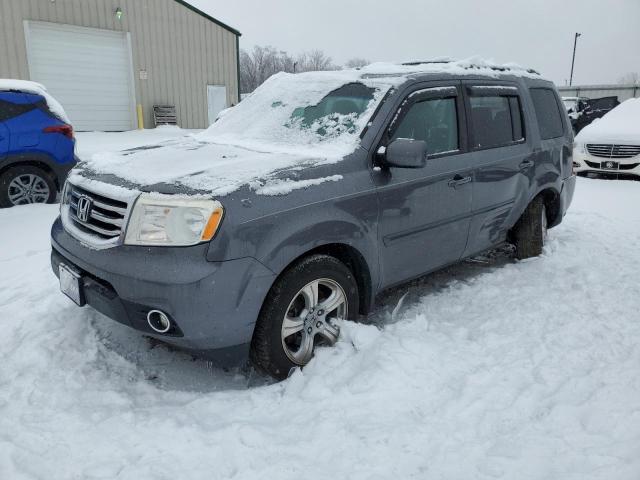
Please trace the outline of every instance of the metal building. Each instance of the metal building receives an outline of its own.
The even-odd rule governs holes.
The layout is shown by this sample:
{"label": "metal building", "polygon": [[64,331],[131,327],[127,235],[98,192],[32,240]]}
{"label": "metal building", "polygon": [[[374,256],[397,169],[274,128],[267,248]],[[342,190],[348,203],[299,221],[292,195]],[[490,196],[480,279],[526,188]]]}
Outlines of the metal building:
{"label": "metal building", "polygon": [[178,125],[184,128],[206,128],[220,110],[239,101],[239,32],[181,0],[0,0],[0,77],[39,81],[63,104],[76,130],[94,130],[115,131],[135,129],[143,119],[145,127],[153,126],[153,105],[175,105]]}

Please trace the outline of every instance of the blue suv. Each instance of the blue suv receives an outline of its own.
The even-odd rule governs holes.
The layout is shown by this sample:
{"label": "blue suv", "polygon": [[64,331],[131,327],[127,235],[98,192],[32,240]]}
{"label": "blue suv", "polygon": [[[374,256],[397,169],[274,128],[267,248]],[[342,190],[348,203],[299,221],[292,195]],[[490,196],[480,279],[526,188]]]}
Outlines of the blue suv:
{"label": "blue suv", "polygon": [[75,142],[73,128],[51,110],[44,96],[36,93],[18,90],[0,90],[0,208],[33,203],[51,203],[55,201],[69,171],[76,163],[74,152]]}

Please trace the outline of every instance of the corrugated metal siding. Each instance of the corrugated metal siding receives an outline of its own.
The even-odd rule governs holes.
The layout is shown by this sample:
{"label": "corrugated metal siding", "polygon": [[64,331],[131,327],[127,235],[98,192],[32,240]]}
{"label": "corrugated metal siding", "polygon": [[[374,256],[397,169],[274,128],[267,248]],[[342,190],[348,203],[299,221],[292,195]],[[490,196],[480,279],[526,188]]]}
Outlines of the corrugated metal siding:
{"label": "corrugated metal siding", "polygon": [[[29,79],[24,28],[24,20],[43,21],[129,32],[131,37],[136,102],[143,105],[146,127],[152,126],[152,108],[154,104],[176,105],[180,125],[185,128],[205,128],[207,124],[207,85],[226,85],[228,105],[238,103],[236,35],[173,0],[54,0],[0,0],[0,78]],[[124,14],[121,21],[116,19],[115,11],[120,6]],[[148,80],[141,80],[138,73],[142,70],[148,71]]]}
{"label": "corrugated metal siding", "polygon": [[640,85],[587,85],[583,86],[566,86],[558,87],[561,96],[570,97],[575,97],[582,96],[590,98],[598,98],[612,96],[617,96],[619,101],[622,102],[630,98],[640,98]]}

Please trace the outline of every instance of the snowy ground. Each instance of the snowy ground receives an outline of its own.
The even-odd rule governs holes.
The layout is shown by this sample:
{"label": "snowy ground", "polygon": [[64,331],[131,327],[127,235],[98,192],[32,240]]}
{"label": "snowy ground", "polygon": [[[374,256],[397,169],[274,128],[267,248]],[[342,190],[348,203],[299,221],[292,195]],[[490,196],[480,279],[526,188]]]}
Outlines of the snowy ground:
{"label": "snowy ground", "polygon": [[222,372],[199,360],[150,344],[142,336],[86,308],[78,309],[59,292],[56,277],[50,272],[48,229],[57,213],[57,206],[26,206],[0,211],[0,457],[0,479],[295,479],[488,479],[637,480],[640,476],[640,241],[640,182],[579,179],[574,204],[563,224],[550,232],[550,242],[542,257],[518,263],[502,253],[460,265],[392,291],[380,303],[370,325],[347,323],[337,347],[321,350],[309,366],[278,385],[242,371]]}

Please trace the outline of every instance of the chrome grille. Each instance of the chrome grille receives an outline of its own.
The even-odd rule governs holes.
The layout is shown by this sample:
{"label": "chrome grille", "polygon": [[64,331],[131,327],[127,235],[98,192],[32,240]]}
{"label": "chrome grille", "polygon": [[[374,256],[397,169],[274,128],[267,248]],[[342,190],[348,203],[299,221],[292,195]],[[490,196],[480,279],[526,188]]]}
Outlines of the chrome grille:
{"label": "chrome grille", "polygon": [[593,156],[605,158],[631,158],[640,154],[640,145],[625,145],[603,144],[587,144],[587,151]]}
{"label": "chrome grille", "polygon": [[68,216],[74,226],[84,232],[97,236],[102,239],[114,239],[120,236],[124,228],[128,205],[127,203],[100,195],[77,186],[69,184],[64,201],[69,205]]}

